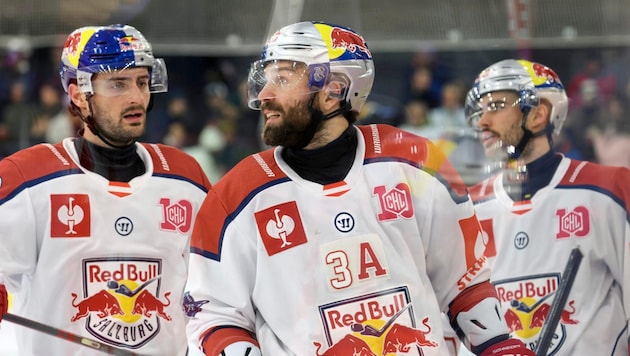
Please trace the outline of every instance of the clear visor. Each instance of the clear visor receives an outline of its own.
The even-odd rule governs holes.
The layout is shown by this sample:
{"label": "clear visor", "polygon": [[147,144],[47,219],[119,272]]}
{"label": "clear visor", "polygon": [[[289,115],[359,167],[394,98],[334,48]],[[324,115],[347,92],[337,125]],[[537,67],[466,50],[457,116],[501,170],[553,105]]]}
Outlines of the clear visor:
{"label": "clear visor", "polygon": [[521,101],[516,92],[505,91],[501,92],[491,92],[483,94],[478,94],[478,88],[473,88],[468,93],[466,97],[465,110],[465,116],[467,124],[472,128],[479,131],[479,121],[484,112],[496,112],[506,108],[518,106],[520,108]]}
{"label": "clear visor", "polygon": [[[276,60],[263,62],[259,60],[253,63],[250,67],[247,89],[248,93],[248,105],[250,109],[260,110],[261,104],[260,96],[262,91],[265,90],[265,98],[272,98],[277,95],[295,90],[301,86],[308,87],[308,68],[306,64],[301,62],[286,60]],[[305,94],[320,90],[320,88],[314,88],[314,90]],[[318,74],[314,73],[315,77]]]}
{"label": "clear visor", "polygon": [[[167,72],[164,60],[160,58],[155,58],[146,76],[134,77],[126,74],[126,69],[133,68],[138,68],[131,63],[126,67],[121,69],[103,65],[89,67],[77,72],[77,82],[82,92],[87,93],[97,93],[104,96],[116,96],[127,95],[133,90],[138,90],[148,93],[159,93],[168,91],[168,79]],[[114,73],[116,74],[108,78],[96,78],[92,79],[94,73]]]}

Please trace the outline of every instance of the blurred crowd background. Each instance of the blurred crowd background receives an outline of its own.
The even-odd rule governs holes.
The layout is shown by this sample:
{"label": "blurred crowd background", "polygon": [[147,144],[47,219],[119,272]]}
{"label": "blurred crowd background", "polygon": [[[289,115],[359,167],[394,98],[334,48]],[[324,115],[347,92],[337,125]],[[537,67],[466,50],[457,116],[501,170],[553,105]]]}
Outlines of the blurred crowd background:
{"label": "blurred crowd background", "polygon": [[165,58],[169,74],[169,93],[155,95],[144,141],[164,143],[180,147],[198,159],[213,183],[243,157],[264,148],[259,139],[260,113],[248,109],[246,103],[246,81],[249,64],[258,58],[263,43],[271,31],[286,24],[303,20],[321,20],[352,27],[365,37],[374,57],[376,72],[374,87],[358,123],[388,123],[428,137],[448,153],[466,180],[472,183],[483,175],[483,154],[472,130],[465,125],[463,109],[465,94],[479,71],[498,60],[508,58],[525,58],[548,65],[560,75],[570,98],[570,112],[561,136],[555,142],[556,148],[567,156],[614,165],[630,166],[630,20],[630,0],[575,1],[495,0],[456,1],[396,0],[385,2],[370,0],[237,0],[189,1],[143,0],[21,0],[0,0],[0,158],[41,141],[53,143],[76,134],[81,122],[67,111],[68,101],[60,85],[58,73],[60,49],[68,33],[79,26],[115,23],[128,23],[138,28],[154,46],[154,55]]}

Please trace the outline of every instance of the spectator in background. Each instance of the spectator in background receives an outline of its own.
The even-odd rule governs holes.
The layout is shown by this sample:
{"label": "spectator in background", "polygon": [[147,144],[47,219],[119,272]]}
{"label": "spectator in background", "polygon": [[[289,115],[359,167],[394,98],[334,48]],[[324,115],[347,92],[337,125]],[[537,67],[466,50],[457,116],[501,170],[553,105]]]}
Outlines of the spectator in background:
{"label": "spectator in background", "polygon": [[440,137],[444,139],[453,139],[464,131],[470,131],[465,123],[464,104],[464,88],[460,82],[449,82],[442,87],[440,101],[440,105],[434,108],[429,111],[429,118],[431,123],[436,129],[440,130]]}
{"label": "spectator in background", "polygon": [[439,60],[435,51],[431,48],[419,48],[413,55],[409,66],[404,74],[405,79],[402,97],[404,103],[414,98],[426,101],[430,109],[439,106],[442,86],[450,80],[450,74],[446,67]]}
{"label": "spectator in background", "polygon": [[620,97],[613,97],[608,103],[606,109],[594,124],[589,127],[586,134],[593,146],[595,161],[601,164],[613,166],[620,166],[630,168],[630,117],[628,117],[628,102],[623,101]]}
{"label": "spectator in background", "polygon": [[214,130],[208,130],[204,128],[199,136],[199,141],[195,135],[190,134],[185,124],[179,121],[172,121],[169,126],[167,133],[162,141],[164,144],[173,146],[179,148],[193,157],[200,165],[208,177],[212,182],[216,182],[221,178],[223,171],[217,164],[213,153],[224,146],[224,142],[222,136]]}
{"label": "spectator in background", "polygon": [[427,103],[421,100],[414,99],[405,104],[404,111],[404,123],[398,126],[399,128],[417,135],[425,137],[431,140],[435,140],[439,138],[439,131],[437,131],[435,127],[430,124],[428,113],[429,111]]}
{"label": "spectator in background", "polygon": [[581,82],[579,94],[576,100],[580,101],[580,106],[575,106],[569,113],[570,119],[561,134],[560,141],[556,144],[561,148],[561,152],[570,158],[591,161],[595,161],[595,156],[592,143],[587,135],[586,128],[590,126],[594,122],[599,122],[602,115],[604,115],[605,103],[600,94],[599,88],[595,79],[586,79]]}
{"label": "spectator in background", "polygon": [[[584,95],[584,90],[596,91],[600,100],[606,101],[616,92],[616,80],[612,73],[602,71],[602,61],[597,54],[591,54],[585,60],[582,68],[575,73],[570,80],[567,86],[567,96],[572,99],[570,103],[571,110],[578,109],[587,104],[584,100],[589,100]],[[591,88],[593,86],[596,88]]]}
{"label": "spectator in background", "polygon": [[147,142],[160,143],[167,134],[171,123],[175,122],[179,122],[183,124],[189,132],[199,132],[199,128],[195,127],[194,121],[196,117],[191,111],[189,101],[186,93],[182,90],[174,90],[172,94],[168,96],[166,103],[166,107],[161,110],[156,110],[155,115],[147,121],[147,129],[145,135]]}
{"label": "spectator in background", "polygon": [[205,127],[208,129],[218,128],[225,142],[223,149],[215,153],[218,165],[224,169],[229,169],[243,157],[240,153],[240,148],[237,141],[239,109],[229,99],[229,90],[226,84],[221,81],[216,80],[208,83],[204,88],[205,100],[205,115],[206,119],[205,124],[200,130]]}
{"label": "spectator in background", "polygon": [[24,82],[18,79],[11,84],[10,91],[10,102],[3,111],[0,123],[0,135],[1,149],[0,154],[4,157],[30,145],[31,126],[37,113],[37,105],[28,99]]}

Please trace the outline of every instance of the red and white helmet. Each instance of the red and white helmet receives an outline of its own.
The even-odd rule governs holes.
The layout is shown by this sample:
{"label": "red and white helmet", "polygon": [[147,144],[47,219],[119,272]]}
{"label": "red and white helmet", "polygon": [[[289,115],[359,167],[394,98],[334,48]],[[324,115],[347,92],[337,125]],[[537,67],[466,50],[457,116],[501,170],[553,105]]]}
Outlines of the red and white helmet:
{"label": "red and white helmet", "polygon": [[535,106],[539,105],[541,97],[547,100],[552,104],[550,122],[551,128],[555,134],[559,134],[568,112],[568,99],[564,87],[557,74],[547,66],[526,60],[507,59],[496,63],[483,70],[476,79],[472,88],[467,95],[465,108],[467,124],[473,128],[477,128],[477,123],[483,111],[480,100],[484,94],[499,91],[514,91],[518,93],[521,111],[525,112]]}
{"label": "red and white helmet", "polygon": [[374,66],[371,53],[364,39],[354,31],[348,28],[322,22],[299,22],[282,28],[275,32],[268,40],[264,46],[260,60],[252,63],[248,80],[248,104],[251,109],[260,109],[260,101],[258,95],[268,80],[265,76],[264,69],[271,62],[285,60],[302,63],[308,67],[309,87],[315,92],[322,90],[332,80],[343,82],[345,90],[338,96],[342,100],[350,104],[350,110],[359,112],[364,104],[371,90],[374,79]]}

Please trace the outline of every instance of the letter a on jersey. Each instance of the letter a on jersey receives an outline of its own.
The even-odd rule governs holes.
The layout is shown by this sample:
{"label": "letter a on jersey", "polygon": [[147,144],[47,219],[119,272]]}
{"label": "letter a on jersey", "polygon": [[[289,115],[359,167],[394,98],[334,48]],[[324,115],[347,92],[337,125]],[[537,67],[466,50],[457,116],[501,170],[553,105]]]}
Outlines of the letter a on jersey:
{"label": "letter a on jersey", "polygon": [[276,254],[290,248],[306,243],[307,241],[300,215],[295,201],[292,201],[274,206],[255,213],[258,230],[269,256]]}

